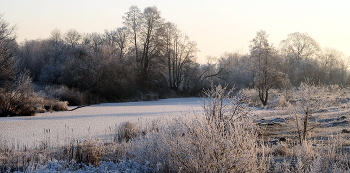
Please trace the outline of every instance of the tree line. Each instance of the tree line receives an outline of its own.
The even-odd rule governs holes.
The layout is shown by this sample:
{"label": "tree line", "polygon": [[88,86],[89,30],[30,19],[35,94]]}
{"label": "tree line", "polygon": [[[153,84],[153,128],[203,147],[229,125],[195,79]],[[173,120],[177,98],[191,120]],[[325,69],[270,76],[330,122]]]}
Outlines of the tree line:
{"label": "tree line", "polygon": [[0,85],[3,104],[5,93],[12,93],[24,84],[39,95],[60,100],[67,100],[72,105],[78,105],[102,102],[109,102],[135,100],[147,100],[179,96],[197,96],[204,88],[208,88],[213,84],[233,86],[237,89],[246,88],[256,88],[259,92],[259,97],[263,104],[267,104],[269,90],[275,88],[283,88],[297,86],[307,78],[321,84],[337,84],[344,87],[349,85],[348,63],[342,53],[334,49],[321,49],[319,44],[306,33],[291,33],[280,44],[278,48],[268,43],[268,34],[264,31],[258,31],[249,48],[250,53],[227,53],[218,58],[208,58],[207,63],[201,64],[196,61],[198,49],[196,42],[178,28],[176,24],[166,21],[161,15],[160,11],[154,6],[145,8],[142,12],[137,6],[133,6],[124,14],[122,26],[100,33],[82,33],[72,28],[64,33],[57,29],[53,30],[49,38],[32,40],[26,40],[19,44],[16,41],[16,26],[12,26],[0,15]]}

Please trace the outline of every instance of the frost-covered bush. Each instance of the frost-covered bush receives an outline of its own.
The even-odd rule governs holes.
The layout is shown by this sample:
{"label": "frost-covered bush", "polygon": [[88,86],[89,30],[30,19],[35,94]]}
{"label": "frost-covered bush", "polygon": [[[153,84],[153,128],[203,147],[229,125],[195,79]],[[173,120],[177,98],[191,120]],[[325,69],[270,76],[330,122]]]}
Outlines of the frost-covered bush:
{"label": "frost-covered bush", "polygon": [[335,84],[334,85],[330,85],[328,86],[328,90],[331,92],[336,93],[340,91],[341,91],[341,87],[339,85]]}
{"label": "frost-covered bush", "polygon": [[204,110],[204,115],[209,125],[211,125],[219,131],[226,135],[226,133],[230,133],[229,129],[231,125],[233,125],[237,120],[238,122],[242,119],[249,119],[250,109],[243,104],[243,101],[232,95],[233,93],[233,89],[227,91],[227,87],[223,87],[220,85],[216,86],[211,86],[211,88],[203,91],[203,96],[204,102],[203,100],[202,106]]}
{"label": "frost-covered bush", "polygon": [[28,73],[23,73],[19,75],[19,76],[16,82],[13,86],[6,88],[0,88],[0,116],[33,116],[37,113],[42,113],[46,111],[46,109],[52,111],[52,110],[57,111],[63,111],[68,110],[68,102],[64,101],[59,101],[55,99],[48,98],[46,94],[42,92],[35,92],[34,87],[32,83],[32,79],[30,78]]}
{"label": "frost-covered bush", "polygon": [[49,98],[57,99],[63,101],[68,101],[69,104],[73,106],[83,105],[86,104],[86,94],[75,89],[71,89],[63,85],[62,86],[58,86],[54,85],[55,86],[46,86],[44,89],[44,91]]}
{"label": "frost-covered bush", "polygon": [[261,102],[259,98],[258,91],[255,89],[244,88],[239,91],[239,95],[243,98],[241,99],[246,102],[249,106],[258,107],[262,106]]}
{"label": "frost-covered bush", "polygon": [[79,163],[90,164],[97,166],[101,165],[100,164],[101,159],[104,154],[104,149],[98,141],[94,140],[87,140],[83,142],[78,144],[77,147],[76,152],[76,156],[75,160]]}
{"label": "frost-covered bush", "polygon": [[285,91],[281,90],[272,89],[271,91],[270,89],[269,106],[269,107],[276,108],[283,108],[288,106],[289,105],[288,98],[288,92],[286,89]]}
{"label": "frost-covered bush", "polygon": [[230,95],[232,91],[226,91],[225,87],[218,86],[213,87],[209,90],[204,91],[204,108],[205,114],[199,115],[192,117],[185,116],[172,119],[160,128],[159,132],[148,133],[144,136],[140,136],[132,141],[132,147],[128,152],[134,160],[142,164],[149,163],[149,166],[158,171],[163,172],[221,172],[258,172],[263,168],[262,164],[257,157],[257,136],[255,126],[249,116],[249,109],[243,105],[234,97]]}
{"label": "frost-covered bush", "polygon": [[52,152],[50,154],[51,158],[48,160],[52,160],[55,159],[59,161],[65,161],[68,163],[73,161],[79,164],[84,164],[88,165],[90,164],[95,166],[99,166],[105,154],[105,147],[99,140],[95,139],[86,139],[88,140],[80,141],[78,140],[69,142],[62,146],[57,148]]}
{"label": "frost-covered bush", "polygon": [[132,141],[132,147],[128,152],[132,159],[142,164],[147,164],[156,171],[165,172],[177,172],[181,171],[188,172],[216,172],[220,171],[229,172],[255,172],[259,170],[259,161],[256,154],[257,150],[255,133],[247,129],[245,123],[250,124],[249,121],[241,121],[231,126],[231,133],[225,135],[209,124],[205,117],[199,115],[195,118],[186,117],[176,118],[168,122],[166,127],[164,125],[158,133],[148,133],[144,136],[136,138]]}
{"label": "frost-covered bush", "polygon": [[136,137],[140,132],[139,128],[138,128],[137,124],[129,122],[122,122],[117,129],[116,136],[117,141],[121,142],[123,141],[128,142],[132,139]]}
{"label": "frost-covered bush", "polygon": [[52,110],[55,111],[65,111],[69,110],[68,106],[68,102],[66,101],[61,101],[57,102],[52,106]]}
{"label": "frost-covered bush", "polygon": [[[288,106],[289,103],[288,100],[290,96],[288,90],[284,90],[272,89],[269,91],[268,106],[268,107],[273,108],[280,107],[284,107]],[[239,94],[242,98],[249,106],[258,107],[262,107],[261,101],[260,101],[258,92],[256,89],[252,89],[244,88],[239,91]]]}
{"label": "frost-covered bush", "polygon": [[306,81],[308,82],[302,82],[299,87],[295,90],[294,95],[296,99],[296,103],[291,105],[290,108],[294,117],[295,117],[296,129],[298,134],[299,142],[301,145],[307,138],[307,133],[308,133],[318,125],[310,125],[310,119],[314,113],[322,108],[326,107],[326,106],[329,102],[329,98],[323,98],[324,93],[325,89],[324,87],[315,85],[310,81]]}
{"label": "frost-covered bush", "polygon": [[288,153],[282,157],[275,156],[271,158],[270,164],[269,166],[270,168],[268,172],[302,172],[311,173],[346,172],[350,172],[349,161],[350,153],[343,149],[343,144],[338,138],[332,137],[321,145],[316,145],[312,144],[317,141],[304,141],[301,145],[297,145],[292,147],[288,149]]}
{"label": "frost-covered bush", "polygon": [[17,115],[26,116],[34,116],[35,114],[35,100],[36,96],[33,90],[32,81],[28,73],[21,73],[14,84],[8,84],[10,85],[3,88],[0,88],[0,116],[13,116]]}

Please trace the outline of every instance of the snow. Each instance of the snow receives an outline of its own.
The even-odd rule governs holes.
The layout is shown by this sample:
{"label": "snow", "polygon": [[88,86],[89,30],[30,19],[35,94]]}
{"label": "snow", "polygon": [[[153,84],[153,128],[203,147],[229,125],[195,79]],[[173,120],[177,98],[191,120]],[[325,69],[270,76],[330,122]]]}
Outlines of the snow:
{"label": "snow", "polygon": [[139,121],[139,124],[144,124],[156,118],[181,115],[190,112],[198,112],[203,111],[200,102],[204,101],[200,98],[173,98],[154,101],[120,103],[107,103],[83,107],[72,111],[38,113],[36,116],[28,117],[4,117],[0,118],[0,137],[3,141],[7,141],[18,145],[37,146],[43,141],[49,141],[53,144],[64,144],[67,140],[76,139],[82,139],[90,137],[98,137],[103,140],[112,139],[115,129],[115,128],[119,123],[127,121],[135,122]]}

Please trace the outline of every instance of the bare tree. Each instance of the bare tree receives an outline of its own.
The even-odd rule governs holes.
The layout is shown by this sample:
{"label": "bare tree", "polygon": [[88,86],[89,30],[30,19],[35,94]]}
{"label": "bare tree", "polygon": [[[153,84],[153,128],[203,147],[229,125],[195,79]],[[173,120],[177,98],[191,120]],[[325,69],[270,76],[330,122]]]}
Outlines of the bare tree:
{"label": "bare tree", "polygon": [[316,86],[310,79],[306,79],[306,82],[302,82],[294,94],[296,96],[297,100],[296,104],[292,106],[292,110],[294,114],[298,136],[300,144],[307,140],[307,133],[317,127],[318,127],[319,124],[310,124],[310,118],[311,118],[313,113],[314,113],[318,110],[324,107],[329,100],[326,100],[329,98],[320,98],[324,93],[324,88],[320,86]]}
{"label": "bare tree", "polygon": [[74,29],[71,29],[67,31],[64,36],[65,41],[73,48],[78,44],[82,37],[80,33]]}
{"label": "bare tree", "polygon": [[184,79],[184,69],[187,64],[195,62],[195,55],[198,50],[196,47],[196,42],[190,41],[188,36],[184,34],[178,29],[177,29],[176,25],[169,22],[164,24],[166,39],[166,54],[168,62],[168,78],[170,89],[178,90]]}
{"label": "bare tree", "polygon": [[14,80],[15,74],[14,70],[15,64],[13,57],[14,59],[14,50],[17,46],[17,44],[15,40],[16,38],[15,32],[16,28],[16,26],[10,26],[10,24],[3,19],[3,15],[1,13],[0,15],[0,87],[2,87],[6,86],[6,82]]}
{"label": "bare tree", "polygon": [[177,30],[177,29],[176,25],[170,22],[168,22],[164,24],[165,39],[166,43],[166,52],[165,52],[167,57],[168,75],[169,76],[168,78],[170,89],[172,89],[172,83],[173,85],[172,79],[172,74],[171,76],[172,71],[171,68],[172,62],[171,64],[172,54],[172,50],[171,48],[173,43],[172,43],[174,38],[174,34]]}
{"label": "bare tree", "polygon": [[18,50],[16,57],[17,65],[17,69],[18,67],[20,71],[24,71],[26,69],[30,71],[30,74],[34,82],[38,82],[40,77],[41,71],[44,66],[49,63],[49,48],[52,42],[52,40],[47,39],[45,40],[27,40],[23,42],[22,43]]}
{"label": "bare tree", "polygon": [[283,52],[287,53],[288,55],[296,61],[300,61],[304,59],[314,58],[320,50],[320,47],[318,43],[306,33],[302,33],[297,32],[290,34],[289,34],[287,39],[286,40],[282,40],[280,44]]}
{"label": "bare tree", "polygon": [[103,36],[101,34],[97,33],[90,33],[92,34],[88,34],[84,35],[83,39],[83,43],[84,45],[89,47],[94,53],[95,51],[95,54],[99,53],[101,49],[101,47],[103,44]]}
{"label": "bare tree", "polygon": [[320,64],[319,71],[319,75],[318,79],[324,82],[321,83],[328,84],[335,84],[344,85],[346,82],[348,64],[345,61],[345,57],[343,53],[336,50],[337,49],[329,48],[325,48],[322,52],[319,59],[320,59],[319,64]]}
{"label": "bare tree", "polygon": [[119,59],[122,59],[125,55],[127,53],[125,53],[128,46],[129,40],[128,41],[129,33],[129,32],[127,28],[126,27],[122,27],[111,31],[105,31],[105,33],[107,44],[111,46],[117,48],[115,49],[119,51]]}
{"label": "bare tree", "polygon": [[139,56],[138,49],[138,45],[139,33],[141,29],[141,26],[143,22],[143,18],[142,14],[140,10],[137,6],[132,6],[129,8],[129,12],[126,13],[124,17],[123,15],[124,22],[123,22],[126,27],[130,30],[132,36],[132,40],[134,45],[135,53],[135,57],[136,61],[138,60]]}
{"label": "bare tree", "polygon": [[57,29],[54,29],[51,33],[50,40],[51,40],[56,44],[57,44],[62,41],[63,41],[61,32],[60,30],[56,28]]}
{"label": "bare tree", "polygon": [[277,52],[274,47],[269,44],[267,38],[268,36],[265,31],[259,31],[256,36],[251,42],[250,49],[252,61],[252,68],[254,75],[254,84],[258,91],[260,100],[265,107],[268,104],[269,90],[273,88],[278,88],[280,84],[286,83],[283,80],[287,80],[287,76],[280,71],[279,67],[281,62],[277,55]]}
{"label": "bare tree", "polygon": [[140,66],[141,72],[140,70],[141,83],[142,85],[147,86],[148,84],[150,68],[149,67],[153,65],[152,63],[156,61],[157,61],[156,58],[160,58],[160,54],[162,50],[163,44],[164,44],[162,39],[163,35],[162,29],[164,21],[162,17],[160,15],[160,11],[154,6],[152,7],[148,7],[144,9],[143,16],[144,21],[141,30],[141,39],[140,39],[142,44],[141,48],[142,48],[140,60]]}
{"label": "bare tree", "polygon": [[225,83],[230,87],[234,87],[237,89],[247,88],[253,86],[253,76],[250,69],[248,68],[250,65],[250,61],[248,61],[250,55],[244,54],[238,52],[234,53],[226,53],[220,57],[220,66],[226,66],[226,67],[218,77],[223,83],[224,84]]}
{"label": "bare tree", "polygon": [[318,43],[306,33],[294,32],[296,33],[289,34],[286,40],[282,40],[280,44],[281,50],[283,54],[286,58],[287,63],[286,64],[286,68],[285,72],[288,73],[291,80],[294,85],[298,85],[303,79],[307,78],[311,78],[316,75],[317,68],[312,67],[316,65],[313,60],[318,58],[321,49]]}

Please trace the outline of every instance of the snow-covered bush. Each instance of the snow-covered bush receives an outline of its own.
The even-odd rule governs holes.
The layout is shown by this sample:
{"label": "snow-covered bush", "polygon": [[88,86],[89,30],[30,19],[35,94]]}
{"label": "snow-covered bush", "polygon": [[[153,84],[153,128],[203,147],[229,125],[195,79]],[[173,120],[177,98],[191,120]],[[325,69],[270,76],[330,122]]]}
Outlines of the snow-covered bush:
{"label": "snow-covered bush", "polygon": [[258,107],[262,106],[260,99],[259,101],[259,96],[257,90],[255,89],[244,88],[239,91],[239,95],[243,98],[241,99],[246,102],[249,106]]}
{"label": "snow-covered bush", "polygon": [[[105,147],[99,140],[95,139],[86,139],[88,140],[80,141],[78,140],[69,142],[62,146],[57,148],[49,154],[51,158],[47,160],[51,160],[55,159],[59,161],[64,161],[68,163],[73,161],[79,164],[84,164],[88,165],[90,164],[95,166],[99,166],[105,154]],[[45,152],[50,152],[49,150]]]}
{"label": "snow-covered bush", "polygon": [[335,93],[339,92],[341,89],[341,87],[339,85],[335,84],[333,85],[329,85],[328,88],[329,91]]}
{"label": "snow-covered bush", "polygon": [[120,142],[125,141],[125,142],[129,142],[129,141],[137,136],[140,132],[139,128],[138,128],[137,124],[129,122],[124,122],[119,125],[119,126],[116,133],[116,140]]}
{"label": "snow-covered bush", "polygon": [[144,136],[136,137],[132,142],[132,147],[128,152],[134,160],[142,164],[148,163],[150,167],[161,172],[177,172],[181,171],[188,172],[257,172],[264,167],[257,157],[257,134],[254,125],[249,117],[249,109],[242,105],[235,97],[231,97],[231,91],[225,91],[226,87],[217,86],[205,91],[204,105],[205,115],[197,115],[193,117],[184,116],[175,118],[168,121],[165,125],[160,128],[159,132],[148,133]]}
{"label": "snow-covered bush", "polygon": [[33,116],[37,113],[42,113],[46,111],[46,109],[52,111],[64,111],[68,110],[68,101],[60,101],[51,98],[47,98],[46,95],[40,92],[35,92],[32,85],[32,82],[28,74],[20,75],[19,79],[16,84],[13,88],[0,88],[0,116]]}
{"label": "snow-covered bush", "polygon": [[104,154],[104,149],[98,141],[94,140],[87,140],[83,142],[78,144],[77,146],[76,153],[76,160],[78,163],[91,164],[99,167],[101,159]]}
{"label": "snow-covered bush", "polygon": [[13,116],[17,115],[26,116],[34,116],[35,114],[35,106],[34,108],[35,103],[34,100],[36,96],[33,90],[32,80],[29,75],[28,73],[21,73],[14,84],[7,84],[9,85],[3,88],[0,88],[0,117],[3,116]]}
{"label": "snow-covered bush", "polygon": [[46,86],[44,89],[44,91],[47,95],[47,97],[63,101],[68,101],[70,105],[75,106],[83,105],[86,104],[86,94],[75,89],[71,89],[66,86],[62,85],[60,86],[54,85],[50,85],[52,86]]}
{"label": "snow-covered bush", "polygon": [[[273,108],[280,107],[284,107],[288,106],[289,103],[288,100],[290,96],[290,95],[288,90],[284,90],[272,89],[269,91],[268,106],[268,107]],[[258,107],[262,107],[261,101],[260,101],[258,92],[256,89],[252,89],[244,88],[239,91],[239,94],[243,101],[244,100],[249,106]]]}
{"label": "snow-covered bush", "polygon": [[269,107],[274,108],[283,108],[288,106],[289,105],[288,98],[288,91],[279,90],[275,89],[271,89],[273,90],[270,90],[269,105]]}
{"label": "snow-covered bush", "polygon": [[313,113],[326,106],[329,102],[327,98],[323,98],[322,96],[324,95],[325,88],[321,86],[314,85],[311,81],[306,81],[308,82],[302,82],[300,85],[297,90],[296,89],[294,95],[296,98],[296,103],[290,106],[291,111],[295,118],[296,125],[296,129],[298,134],[299,142],[301,145],[307,138],[307,133],[316,127],[317,125],[310,126],[310,117],[311,119]]}
{"label": "snow-covered bush", "polygon": [[57,111],[65,111],[69,110],[68,106],[68,102],[66,101],[61,101],[57,102],[52,106],[52,110]]}

